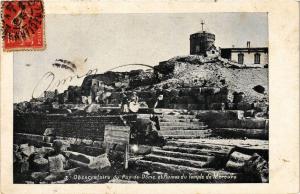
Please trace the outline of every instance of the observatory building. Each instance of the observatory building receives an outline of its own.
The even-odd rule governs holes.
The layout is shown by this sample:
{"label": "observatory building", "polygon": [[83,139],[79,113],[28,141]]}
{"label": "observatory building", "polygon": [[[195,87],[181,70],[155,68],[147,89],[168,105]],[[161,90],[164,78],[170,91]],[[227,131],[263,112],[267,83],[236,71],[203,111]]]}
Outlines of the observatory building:
{"label": "observatory building", "polygon": [[216,48],[214,44],[215,40],[215,35],[204,30],[203,27],[204,23],[202,20],[201,24],[202,26],[202,30],[193,34],[190,35],[190,54],[193,55],[200,55],[205,56],[218,55],[219,53],[218,49]]}

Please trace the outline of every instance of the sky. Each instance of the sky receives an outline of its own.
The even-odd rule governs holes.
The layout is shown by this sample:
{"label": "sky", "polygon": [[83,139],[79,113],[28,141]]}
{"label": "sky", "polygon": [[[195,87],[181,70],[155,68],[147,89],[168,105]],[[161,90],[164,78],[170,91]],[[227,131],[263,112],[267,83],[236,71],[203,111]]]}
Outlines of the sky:
{"label": "sky", "polygon": [[[34,88],[44,75],[50,71],[55,75],[54,82],[75,74],[64,69],[56,68],[52,66],[56,59],[65,59],[74,62],[78,68],[76,74],[83,75],[90,69],[97,69],[99,73],[121,65],[134,63],[145,64],[153,66],[158,64],[161,61],[167,60],[175,56],[189,55],[189,35],[201,30],[201,20],[205,22],[204,29],[215,34],[216,38],[215,45],[222,48],[235,46],[236,47],[246,47],[246,42],[251,40],[251,46],[256,47],[263,47],[268,46],[268,26],[267,13],[156,13],[152,14],[109,14],[77,15],[46,15],[45,22],[46,48],[44,51],[23,51],[14,53],[14,102],[19,102],[31,99]],[[83,79],[73,79],[72,81],[58,87],[58,91],[62,91],[70,85],[81,85]],[[35,97],[41,93],[49,83],[49,79],[43,81],[43,85],[39,85],[38,89],[35,93]],[[136,66],[117,69],[117,71],[125,71],[140,68]],[[51,89],[56,88],[52,85]]]}

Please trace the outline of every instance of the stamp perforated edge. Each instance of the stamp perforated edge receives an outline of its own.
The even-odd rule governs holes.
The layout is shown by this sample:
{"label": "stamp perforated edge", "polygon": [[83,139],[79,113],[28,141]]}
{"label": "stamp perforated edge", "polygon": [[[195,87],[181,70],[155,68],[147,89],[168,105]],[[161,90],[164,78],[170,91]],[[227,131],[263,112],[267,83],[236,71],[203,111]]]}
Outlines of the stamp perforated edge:
{"label": "stamp perforated edge", "polygon": [[[3,11],[2,6],[3,8],[3,3],[9,1],[7,0],[4,1],[1,1],[1,32],[2,36],[1,38],[2,48],[4,52],[24,51],[41,51],[45,50],[47,45],[46,44],[45,27],[46,23],[45,12],[45,5],[44,0],[38,0],[42,3],[43,11],[42,15],[43,19],[43,23],[42,25],[43,31],[43,47],[39,48],[30,47],[16,48],[5,48],[4,43],[4,39],[3,30],[4,32],[2,20],[3,16]],[[31,1],[29,0],[21,0],[24,1]]]}

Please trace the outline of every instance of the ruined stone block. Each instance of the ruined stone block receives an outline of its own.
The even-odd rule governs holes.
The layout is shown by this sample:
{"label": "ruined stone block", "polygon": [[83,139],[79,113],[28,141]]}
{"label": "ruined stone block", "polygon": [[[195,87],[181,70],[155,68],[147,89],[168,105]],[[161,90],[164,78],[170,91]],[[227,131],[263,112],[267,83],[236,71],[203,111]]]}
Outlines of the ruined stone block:
{"label": "ruined stone block", "polygon": [[20,147],[20,150],[27,148],[28,148],[29,144],[28,146],[28,143],[24,144],[22,144],[18,147]]}
{"label": "ruined stone block", "polygon": [[247,173],[256,175],[260,180],[261,182],[265,183],[269,182],[269,173],[268,162],[263,158],[259,155],[255,153],[254,153],[249,160],[245,163],[245,167],[244,169]]}
{"label": "ruined stone block", "polygon": [[34,154],[35,149],[34,151],[34,146],[28,146],[28,144],[21,144],[20,146],[20,150],[22,154],[26,155],[27,157],[31,155],[33,152]]}
{"label": "ruined stone block", "polygon": [[49,166],[50,172],[59,172],[63,171],[66,163],[66,158],[61,154],[57,154],[59,155],[53,156],[48,158],[49,162]]}
{"label": "ruined stone block", "polygon": [[229,160],[226,164],[226,170],[232,171],[235,172],[244,172],[244,170],[246,163],[251,157],[251,155],[247,155],[239,152],[233,152],[230,156]]}
{"label": "ruined stone block", "polygon": [[61,151],[63,151],[68,150],[66,149],[70,147],[70,143],[66,140],[55,140],[54,139],[53,144],[54,149]]}
{"label": "ruined stone block", "polygon": [[55,136],[56,135],[55,130],[55,128],[46,128],[46,129],[43,134],[45,136]]}
{"label": "ruined stone block", "polygon": [[76,142],[76,138],[70,137],[68,137],[67,140],[70,144],[75,144]]}
{"label": "ruined stone block", "polygon": [[93,159],[93,158],[94,157],[90,156],[76,152],[67,151],[65,152],[64,152],[67,156],[69,160],[69,164],[70,163],[75,166],[78,167],[83,167],[87,168],[89,164],[90,164]]}
{"label": "ruined stone block", "polygon": [[214,123],[215,122],[219,120],[224,121],[229,120],[233,120],[242,119],[244,114],[244,111],[236,110],[228,110],[224,111],[216,110],[194,110],[193,113],[197,115],[197,118],[201,119],[201,121],[210,122]]}
{"label": "ruined stone block", "polygon": [[90,139],[83,139],[82,142],[83,144],[88,145],[92,145],[93,143],[94,142]]}
{"label": "ruined stone block", "polygon": [[44,172],[49,170],[49,164],[48,160],[42,157],[40,158],[36,158],[38,159],[33,160],[33,164],[36,170],[37,168],[39,172]]}
{"label": "ruined stone block", "polygon": [[93,144],[91,144],[95,147],[102,147],[102,142],[100,141],[93,141]]}
{"label": "ruined stone block", "polygon": [[103,154],[99,156],[93,158],[92,162],[88,165],[89,169],[95,169],[100,170],[109,169],[111,166],[111,164],[108,158],[107,154]]}
{"label": "ruined stone block", "polygon": [[75,160],[83,163],[89,164],[91,162],[92,158],[93,157],[90,157],[84,154],[78,153],[75,154],[74,152],[70,154],[69,159]]}
{"label": "ruined stone block", "polygon": [[52,147],[42,147],[42,150],[46,153],[48,153],[54,150]]}
{"label": "ruined stone block", "polygon": [[212,128],[212,133],[214,136],[218,136],[226,138],[242,138],[259,139],[268,139],[268,130],[264,129],[254,129],[236,128],[214,128],[213,130]]}
{"label": "ruined stone block", "polygon": [[54,139],[54,137],[50,136],[43,136],[43,141],[47,143],[52,143]]}
{"label": "ruined stone block", "polygon": [[31,174],[31,178],[35,181],[43,181],[49,174],[49,172],[34,172],[32,173]]}
{"label": "ruined stone block", "polygon": [[234,120],[218,119],[206,121],[209,127],[216,128],[236,128],[255,129],[264,129],[266,125],[266,120],[264,119],[253,119],[247,118],[249,119],[236,119]]}
{"label": "ruined stone block", "polygon": [[73,143],[76,145],[80,145],[82,142],[82,140],[78,138],[77,138],[75,142]]}
{"label": "ruined stone block", "polygon": [[245,111],[245,117],[254,117],[256,112],[254,109],[249,110]]}
{"label": "ruined stone block", "polygon": [[52,182],[64,179],[64,178],[63,174],[52,174],[51,172],[51,174],[44,178],[44,180],[48,182]]}

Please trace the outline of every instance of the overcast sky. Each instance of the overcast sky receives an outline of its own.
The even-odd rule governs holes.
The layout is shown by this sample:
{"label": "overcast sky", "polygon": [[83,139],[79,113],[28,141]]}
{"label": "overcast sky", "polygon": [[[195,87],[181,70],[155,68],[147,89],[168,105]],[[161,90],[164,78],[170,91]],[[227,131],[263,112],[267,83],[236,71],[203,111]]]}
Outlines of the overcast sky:
{"label": "overcast sky", "polygon": [[[156,65],[161,61],[180,55],[189,55],[189,35],[198,31],[201,29],[201,19],[205,22],[204,29],[216,35],[216,40],[215,45],[218,47],[245,47],[247,41],[251,41],[251,46],[261,47],[268,46],[268,22],[266,13],[204,13],[156,14],[110,14],[88,15],[46,15],[46,50],[33,52],[28,51],[24,52],[16,52],[14,55],[14,102],[18,102],[30,99],[33,90],[36,84],[46,72],[51,71],[55,74],[55,79],[61,79],[73,74],[66,70],[54,68],[51,64],[58,58],[69,60],[75,63],[79,67],[77,74],[82,74],[86,72],[90,69],[97,68],[99,73],[116,66],[135,63],[147,64],[152,66]],[[81,85],[82,79],[73,81],[58,89],[61,91],[69,85]],[[135,66],[134,67],[119,69],[121,71],[139,68]]]}

